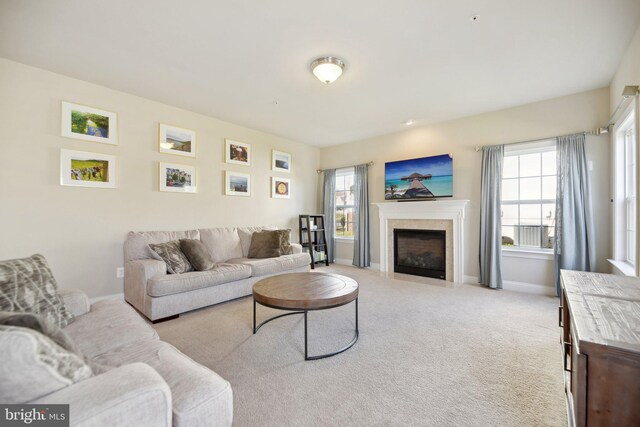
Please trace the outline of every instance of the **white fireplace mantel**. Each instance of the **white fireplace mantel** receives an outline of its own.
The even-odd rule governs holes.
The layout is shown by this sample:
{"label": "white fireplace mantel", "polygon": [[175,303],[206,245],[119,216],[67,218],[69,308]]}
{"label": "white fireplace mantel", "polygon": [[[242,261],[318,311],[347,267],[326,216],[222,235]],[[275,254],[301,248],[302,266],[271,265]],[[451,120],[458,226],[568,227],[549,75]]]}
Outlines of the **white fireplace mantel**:
{"label": "white fireplace mantel", "polygon": [[453,227],[453,282],[462,284],[464,275],[464,219],[465,208],[469,200],[437,200],[433,201],[392,202],[374,203],[379,212],[380,226],[380,271],[393,271],[393,265],[388,265],[392,262],[388,257],[389,244],[393,245],[393,242],[388,242],[389,220],[451,220]]}

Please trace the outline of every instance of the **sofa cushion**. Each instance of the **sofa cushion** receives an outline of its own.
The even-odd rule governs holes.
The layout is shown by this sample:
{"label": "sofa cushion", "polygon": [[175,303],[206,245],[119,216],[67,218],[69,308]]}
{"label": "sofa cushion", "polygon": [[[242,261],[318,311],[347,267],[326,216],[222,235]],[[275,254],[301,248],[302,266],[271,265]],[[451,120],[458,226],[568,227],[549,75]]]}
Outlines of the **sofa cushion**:
{"label": "sofa cushion", "polygon": [[63,329],[71,338],[80,352],[89,357],[94,357],[105,352],[121,346],[126,346],[142,340],[158,340],[158,336],[155,330],[134,310],[123,301],[114,299],[99,301],[91,305],[91,311],[84,315],[76,317],[75,321]]}
{"label": "sofa cushion", "polygon": [[126,347],[121,347],[97,357],[97,362],[118,366],[138,362],[146,363],[156,370],[168,384],[171,392],[173,415],[173,426],[189,426],[212,425],[231,425],[233,406],[232,391],[229,383],[211,370],[197,363],[166,342],[157,341],[136,344]]}
{"label": "sofa cushion", "polygon": [[162,260],[156,253],[151,250],[149,244],[163,243],[176,240],[185,239],[199,239],[200,235],[199,230],[189,230],[185,231],[175,231],[177,232],[165,231],[137,232],[129,232],[124,245],[124,262],[137,259],[153,259]]}
{"label": "sofa cushion", "polygon": [[216,265],[212,270],[197,272],[192,272],[179,275],[169,275],[152,277],[148,280],[147,289],[147,294],[152,297],[158,297],[176,294],[209,287],[244,279],[251,276],[251,268],[245,265],[239,264],[231,264],[224,263]]}
{"label": "sofa cushion", "polygon": [[48,321],[59,327],[64,327],[73,320],[73,316],[66,306],[57,291],[57,283],[43,255],[34,255],[28,258],[0,261],[0,304],[0,310],[5,311],[38,313]]}
{"label": "sofa cushion", "polygon": [[180,248],[196,271],[206,271],[212,269],[215,265],[215,263],[211,257],[205,245],[200,240],[188,239],[180,239]]}
{"label": "sofa cushion", "polygon": [[233,228],[214,228],[200,230],[200,239],[207,248],[214,262],[219,263],[227,261],[229,259],[242,257],[242,249],[237,229]]}
{"label": "sofa cushion", "polygon": [[23,403],[36,399],[93,376],[91,368],[84,362],[82,358],[73,352],[65,349],[43,334],[33,329],[15,326],[0,325],[0,346],[3,350],[0,355],[0,402],[7,404]]}
{"label": "sofa cushion", "polygon": [[186,256],[181,250],[179,241],[171,241],[169,242],[154,244],[150,244],[151,249],[157,253],[163,259],[167,266],[167,272],[171,274],[181,274],[195,270]]}
{"label": "sofa cushion", "polygon": [[249,249],[248,258],[270,258],[282,255],[281,250],[281,233],[277,230],[270,231],[267,230],[253,233],[251,244]]}
{"label": "sofa cushion", "polygon": [[245,265],[251,267],[251,276],[254,277],[280,273],[310,265],[310,260],[309,253],[304,252],[295,254],[285,255],[275,258],[258,259],[240,258],[229,260],[230,263]]}

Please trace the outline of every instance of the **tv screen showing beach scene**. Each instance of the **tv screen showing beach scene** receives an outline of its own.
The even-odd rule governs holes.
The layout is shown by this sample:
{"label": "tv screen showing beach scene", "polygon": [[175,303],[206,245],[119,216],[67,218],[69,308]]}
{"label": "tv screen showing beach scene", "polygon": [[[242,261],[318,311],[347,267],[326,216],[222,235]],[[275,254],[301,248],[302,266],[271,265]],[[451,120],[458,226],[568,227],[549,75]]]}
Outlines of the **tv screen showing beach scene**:
{"label": "tv screen showing beach scene", "polygon": [[385,200],[401,200],[424,199],[453,196],[453,160],[451,154],[442,155],[406,160],[385,163]]}

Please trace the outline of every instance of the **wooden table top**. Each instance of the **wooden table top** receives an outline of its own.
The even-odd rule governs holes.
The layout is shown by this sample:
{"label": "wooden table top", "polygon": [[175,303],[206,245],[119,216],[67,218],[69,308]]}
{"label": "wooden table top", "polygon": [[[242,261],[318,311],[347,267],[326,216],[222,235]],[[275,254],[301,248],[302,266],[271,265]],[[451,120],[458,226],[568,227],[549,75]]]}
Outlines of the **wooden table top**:
{"label": "wooden table top", "polygon": [[291,273],[273,276],[261,280],[254,284],[253,293],[255,301],[261,304],[277,308],[296,310],[321,309],[335,307],[349,303],[358,297],[358,283],[353,279],[342,275],[316,272],[310,273]]}

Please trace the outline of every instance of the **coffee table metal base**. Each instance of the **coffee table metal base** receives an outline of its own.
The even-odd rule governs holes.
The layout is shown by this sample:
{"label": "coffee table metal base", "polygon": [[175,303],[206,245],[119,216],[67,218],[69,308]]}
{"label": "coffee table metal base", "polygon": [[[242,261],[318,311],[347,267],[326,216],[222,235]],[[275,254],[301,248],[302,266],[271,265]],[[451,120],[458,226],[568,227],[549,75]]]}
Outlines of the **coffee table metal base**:
{"label": "coffee table metal base", "polygon": [[[334,352],[320,355],[312,356],[308,356],[308,311],[314,311],[312,310],[306,310],[294,311],[278,315],[265,320],[256,326],[256,305],[258,304],[254,297],[253,300],[253,335],[265,324],[273,320],[286,316],[297,314],[304,314],[304,338],[305,360],[316,360],[334,356],[343,352],[352,347],[357,341],[359,337],[358,322],[358,298],[354,299],[355,307],[355,335],[351,342],[342,348]],[[282,308],[259,303],[261,305],[271,308],[282,310],[285,310]],[[337,307],[344,304],[332,307],[327,307],[317,310],[323,310]]]}

